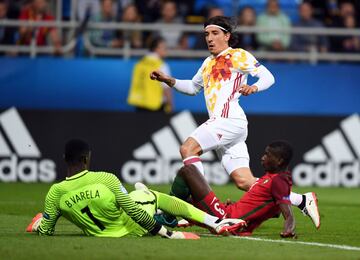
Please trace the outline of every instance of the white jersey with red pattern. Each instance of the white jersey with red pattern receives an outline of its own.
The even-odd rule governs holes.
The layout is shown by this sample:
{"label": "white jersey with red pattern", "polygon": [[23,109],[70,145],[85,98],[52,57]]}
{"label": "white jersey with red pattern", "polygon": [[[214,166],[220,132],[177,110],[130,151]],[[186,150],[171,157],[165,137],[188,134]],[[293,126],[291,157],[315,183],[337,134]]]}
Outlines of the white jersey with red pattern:
{"label": "white jersey with red pattern", "polygon": [[239,92],[239,87],[247,83],[248,74],[254,76],[258,73],[258,69],[261,65],[252,54],[240,48],[236,49],[229,47],[216,56],[212,55],[205,59],[202,65],[192,80],[193,84],[198,88],[203,88],[209,117],[237,118],[247,120],[244,112],[239,103],[239,98],[241,95]]}

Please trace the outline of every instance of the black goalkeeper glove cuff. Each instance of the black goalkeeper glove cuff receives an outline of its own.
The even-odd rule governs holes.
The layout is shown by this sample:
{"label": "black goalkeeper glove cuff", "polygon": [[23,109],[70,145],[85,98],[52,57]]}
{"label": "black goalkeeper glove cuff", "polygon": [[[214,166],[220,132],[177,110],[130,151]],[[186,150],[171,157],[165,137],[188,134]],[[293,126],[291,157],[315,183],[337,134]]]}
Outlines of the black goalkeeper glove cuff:
{"label": "black goalkeeper glove cuff", "polygon": [[158,233],[162,227],[162,225],[161,225],[157,223],[156,223],[152,230],[149,231],[150,234],[154,235],[154,236],[158,234]]}

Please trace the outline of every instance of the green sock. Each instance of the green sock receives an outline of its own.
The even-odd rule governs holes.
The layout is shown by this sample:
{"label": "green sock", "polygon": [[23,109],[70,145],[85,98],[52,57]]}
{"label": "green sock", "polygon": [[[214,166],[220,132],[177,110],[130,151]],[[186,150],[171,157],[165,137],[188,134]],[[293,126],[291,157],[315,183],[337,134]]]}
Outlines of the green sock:
{"label": "green sock", "polygon": [[183,200],[187,200],[190,195],[190,191],[182,177],[178,175],[176,175],[176,176],[171,187],[170,194],[171,195],[179,198]]}
{"label": "green sock", "polygon": [[[200,223],[205,223],[206,217],[208,214],[198,209],[192,205],[176,197],[152,190],[156,195],[157,197],[157,204],[158,208],[164,211],[169,214],[176,216],[179,216],[184,218],[193,220]],[[213,218],[216,219],[218,218]]]}

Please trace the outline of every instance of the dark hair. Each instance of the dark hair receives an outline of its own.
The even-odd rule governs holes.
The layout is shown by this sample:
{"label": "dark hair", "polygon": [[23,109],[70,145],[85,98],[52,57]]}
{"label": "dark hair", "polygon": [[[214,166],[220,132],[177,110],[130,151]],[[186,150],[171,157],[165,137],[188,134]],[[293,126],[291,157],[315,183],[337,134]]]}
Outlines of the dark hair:
{"label": "dark hair", "polygon": [[236,26],[237,25],[236,20],[230,17],[222,16],[214,16],[216,17],[209,18],[204,24],[204,28],[205,28],[209,25],[217,25],[222,27],[226,30],[221,30],[225,33],[230,33],[229,46],[231,47],[235,47],[238,41],[237,36],[234,32],[235,32]]}
{"label": "dark hair", "polygon": [[284,140],[278,140],[274,141],[268,145],[278,157],[284,160],[284,166],[288,166],[293,156],[293,149],[289,142],[288,142]]}
{"label": "dark hair", "polygon": [[158,46],[160,43],[164,42],[164,39],[161,37],[156,37],[152,39],[151,40],[149,44],[149,49],[151,52],[155,51],[155,50]]}
{"label": "dark hair", "polygon": [[74,164],[82,162],[84,158],[88,156],[90,152],[90,150],[89,146],[85,141],[78,139],[72,139],[67,142],[65,146],[64,157],[66,163],[70,164]]}

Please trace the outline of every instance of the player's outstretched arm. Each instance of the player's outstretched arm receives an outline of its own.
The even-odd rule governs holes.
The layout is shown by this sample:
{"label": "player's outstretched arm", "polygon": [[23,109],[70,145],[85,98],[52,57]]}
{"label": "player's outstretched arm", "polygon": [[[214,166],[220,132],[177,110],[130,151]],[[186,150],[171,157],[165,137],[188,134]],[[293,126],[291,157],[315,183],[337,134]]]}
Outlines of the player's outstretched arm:
{"label": "player's outstretched arm", "polygon": [[42,217],[40,222],[36,231],[37,231],[39,235],[53,235],[55,230],[55,226],[57,221],[60,216],[60,212],[59,205],[61,195],[60,194],[57,184],[54,184],[50,189],[47,194],[45,200],[44,213],[42,213]]}
{"label": "player's outstretched arm", "polygon": [[285,220],[284,225],[283,232],[280,233],[280,236],[284,238],[297,238],[295,231],[295,220],[291,206],[291,205],[283,203],[280,203],[279,206],[283,216]]}
{"label": "player's outstretched arm", "polygon": [[[151,79],[166,83],[169,87],[173,88],[180,92],[184,94],[191,95],[196,95],[201,90],[202,86],[201,84],[195,84],[193,81],[195,80],[182,80],[176,79],[170,76],[159,70],[158,70],[151,72],[150,77]],[[195,77],[194,77],[197,82],[196,78],[200,77],[196,75]]]}
{"label": "player's outstretched arm", "polygon": [[176,81],[175,78],[172,77],[159,70],[154,70],[156,71],[151,72],[150,77],[153,80],[155,80],[166,83],[169,87],[173,87],[174,86]]}

